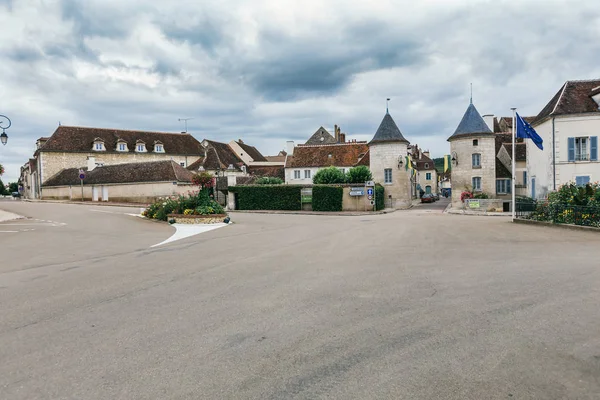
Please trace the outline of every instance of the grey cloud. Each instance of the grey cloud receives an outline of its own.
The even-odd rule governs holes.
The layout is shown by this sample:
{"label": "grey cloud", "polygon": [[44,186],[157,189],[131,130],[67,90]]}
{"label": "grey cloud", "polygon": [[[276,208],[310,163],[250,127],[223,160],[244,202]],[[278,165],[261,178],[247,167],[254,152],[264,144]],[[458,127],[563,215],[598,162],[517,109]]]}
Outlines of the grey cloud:
{"label": "grey cloud", "polygon": [[390,37],[385,40],[382,33],[375,34],[374,23],[355,27],[347,27],[339,39],[327,39],[326,36],[309,39],[286,36],[281,32],[264,32],[261,38],[261,43],[264,53],[258,61],[252,61],[243,65],[244,69],[239,71],[259,94],[270,100],[279,101],[289,101],[312,95],[333,95],[346,86],[357,73],[389,68],[415,65],[424,61],[423,43],[408,37],[394,35],[391,29],[382,28],[383,33],[389,33]]}
{"label": "grey cloud", "polygon": [[61,11],[63,19],[74,23],[75,27],[75,34],[80,38],[84,37],[99,36],[116,39],[126,37],[129,33],[131,26],[123,21],[123,13],[117,13],[115,9],[94,9],[87,6],[88,2],[73,0],[62,0],[61,5]]}
{"label": "grey cloud", "polygon": [[215,16],[209,17],[203,14],[196,23],[190,26],[186,26],[177,21],[165,22],[159,19],[155,20],[155,24],[160,27],[165,35],[172,40],[183,43],[188,43],[199,46],[209,53],[214,53],[216,49],[226,41],[226,29],[221,21],[217,20]]}

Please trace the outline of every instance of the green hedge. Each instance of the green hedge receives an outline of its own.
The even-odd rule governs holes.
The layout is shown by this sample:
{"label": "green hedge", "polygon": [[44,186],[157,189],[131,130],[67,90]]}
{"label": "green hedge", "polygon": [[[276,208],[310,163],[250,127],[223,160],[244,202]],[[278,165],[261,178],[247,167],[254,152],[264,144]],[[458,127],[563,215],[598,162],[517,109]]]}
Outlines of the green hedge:
{"label": "green hedge", "polygon": [[236,194],[236,208],[240,210],[301,210],[301,186],[283,185],[263,185],[259,186],[238,186],[230,187],[229,191]]}
{"label": "green hedge", "polygon": [[314,186],[312,190],[312,207],[313,211],[342,211],[343,193],[343,188],[335,186]]}
{"label": "green hedge", "polygon": [[385,208],[385,192],[384,187],[380,185],[376,185],[375,190],[375,195],[376,205],[375,203],[376,210],[381,210]]}

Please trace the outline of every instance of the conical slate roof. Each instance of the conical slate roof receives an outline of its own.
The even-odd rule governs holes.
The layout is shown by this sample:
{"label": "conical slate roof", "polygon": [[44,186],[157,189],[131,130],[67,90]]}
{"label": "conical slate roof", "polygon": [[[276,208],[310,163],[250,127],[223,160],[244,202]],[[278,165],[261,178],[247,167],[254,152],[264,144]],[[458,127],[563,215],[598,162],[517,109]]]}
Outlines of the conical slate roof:
{"label": "conical slate roof", "polygon": [[405,139],[391,116],[388,112],[387,112],[369,145],[374,143],[389,142],[400,142],[409,143],[409,141]]}
{"label": "conical slate roof", "polygon": [[494,135],[493,133],[483,119],[473,104],[471,103],[467,109],[462,119],[454,133],[448,140],[449,141],[453,139],[468,136]]}

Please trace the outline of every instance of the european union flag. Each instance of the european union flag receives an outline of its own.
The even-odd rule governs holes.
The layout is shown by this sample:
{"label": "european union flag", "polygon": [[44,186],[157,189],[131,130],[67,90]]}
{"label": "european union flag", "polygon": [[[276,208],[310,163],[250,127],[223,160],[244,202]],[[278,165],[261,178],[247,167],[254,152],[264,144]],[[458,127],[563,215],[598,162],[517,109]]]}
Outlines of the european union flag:
{"label": "european union flag", "polygon": [[516,138],[532,139],[533,143],[541,150],[543,150],[543,142],[542,138],[541,138],[530,124],[523,120],[523,119],[517,112],[516,117]]}

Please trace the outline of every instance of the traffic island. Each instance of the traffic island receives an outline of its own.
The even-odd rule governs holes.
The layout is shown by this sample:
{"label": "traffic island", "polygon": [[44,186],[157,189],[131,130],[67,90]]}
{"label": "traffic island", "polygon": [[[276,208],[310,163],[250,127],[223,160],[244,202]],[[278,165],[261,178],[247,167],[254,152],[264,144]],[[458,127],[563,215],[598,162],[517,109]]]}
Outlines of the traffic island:
{"label": "traffic island", "polygon": [[226,218],[228,218],[228,214],[220,214],[198,215],[172,214],[168,214],[168,220],[170,223],[173,219],[177,224],[212,224],[223,223]]}

